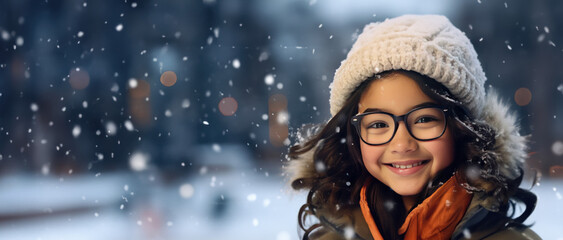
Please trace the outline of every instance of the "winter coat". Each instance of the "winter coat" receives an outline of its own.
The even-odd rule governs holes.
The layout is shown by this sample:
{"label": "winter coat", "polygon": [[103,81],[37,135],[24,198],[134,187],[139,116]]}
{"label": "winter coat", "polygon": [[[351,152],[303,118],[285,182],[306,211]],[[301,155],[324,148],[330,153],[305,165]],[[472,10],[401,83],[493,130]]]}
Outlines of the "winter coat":
{"label": "winter coat", "polygon": [[[497,211],[500,204],[490,192],[474,192],[464,214],[451,235],[451,239],[542,239],[528,227],[506,225],[504,218]],[[520,170],[526,157],[526,139],[518,133],[519,129],[515,117],[509,113],[508,108],[492,91],[486,98],[486,104],[483,108],[483,113],[479,121],[485,122],[497,133],[492,151],[486,154],[497,154],[499,170],[498,174],[508,179],[515,179],[521,174]],[[321,209],[316,211],[316,216],[325,228],[313,239],[373,239],[368,223],[374,220],[365,218],[358,203],[358,208],[345,210],[341,209],[336,217],[331,213]],[[290,183],[299,179],[314,177],[318,175],[315,168],[314,157],[315,148],[295,159],[290,161],[285,171],[290,178]]]}
{"label": "winter coat", "polygon": [[[528,240],[541,239],[537,234],[527,227],[522,228],[514,227],[505,227],[503,221],[497,221],[499,216],[495,216],[496,213],[490,211],[481,206],[483,202],[474,196],[462,219],[457,225],[452,235],[451,239],[475,239],[498,240],[508,239],[513,240],[526,239]],[[325,240],[348,239],[367,240],[373,238],[368,225],[364,217],[360,208],[350,210],[338,218],[333,218],[323,215],[328,213],[320,213],[320,218],[328,230],[323,233],[315,239]],[[352,238],[346,235],[348,227],[352,227],[354,233]]]}

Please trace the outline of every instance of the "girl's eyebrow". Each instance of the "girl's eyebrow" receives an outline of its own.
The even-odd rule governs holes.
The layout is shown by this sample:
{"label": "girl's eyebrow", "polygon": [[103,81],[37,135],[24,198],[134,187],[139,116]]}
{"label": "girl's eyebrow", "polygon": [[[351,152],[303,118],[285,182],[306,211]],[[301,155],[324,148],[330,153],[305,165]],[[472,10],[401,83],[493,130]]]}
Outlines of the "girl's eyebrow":
{"label": "girl's eyebrow", "polygon": [[[436,106],[437,104],[433,102],[425,102],[418,104],[412,107],[411,107],[409,111],[416,108],[431,106]],[[374,112],[387,112],[382,109],[378,108],[367,108],[366,110],[361,113]]]}
{"label": "girl's eyebrow", "polygon": [[377,108],[369,108],[367,109],[361,113],[374,112],[386,112],[382,110]]}

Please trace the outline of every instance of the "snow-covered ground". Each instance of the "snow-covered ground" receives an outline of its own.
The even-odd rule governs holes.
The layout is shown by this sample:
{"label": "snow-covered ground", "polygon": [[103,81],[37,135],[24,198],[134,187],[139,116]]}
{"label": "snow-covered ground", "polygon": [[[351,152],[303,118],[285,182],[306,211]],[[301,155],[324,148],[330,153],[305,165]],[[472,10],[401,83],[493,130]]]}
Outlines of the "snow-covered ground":
{"label": "snow-covered ground", "polygon": [[552,239],[563,240],[563,183],[563,179],[555,180],[549,180],[545,179],[540,181],[539,186],[534,186],[531,191],[535,193],[538,197],[536,209],[525,223],[529,224],[533,224],[532,229],[538,233],[543,239]]}
{"label": "snow-covered ground", "polygon": [[139,184],[138,176],[127,173],[109,175],[74,177],[62,180],[43,176],[13,176],[0,178],[0,239],[195,239],[297,239],[296,219],[298,210],[303,200],[303,194],[288,194],[282,178],[276,177],[213,175],[165,184],[156,178]]}
{"label": "snow-covered ground", "polygon": [[[234,174],[214,174],[210,171],[195,178],[182,178],[166,182],[153,173],[138,174],[122,172],[118,173],[60,178],[38,175],[19,175],[0,177],[0,239],[27,239],[40,240],[85,239],[267,239],[285,240],[298,239],[297,228],[297,211],[304,200],[305,194],[288,193],[287,188],[282,178],[265,174],[251,174],[238,172]],[[545,180],[531,190],[539,196],[537,208],[527,223],[534,223],[532,228],[545,239],[563,239],[563,231],[560,220],[563,216],[563,200],[560,192],[563,187],[563,181]],[[19,213],[25,217],[17,217]]]}

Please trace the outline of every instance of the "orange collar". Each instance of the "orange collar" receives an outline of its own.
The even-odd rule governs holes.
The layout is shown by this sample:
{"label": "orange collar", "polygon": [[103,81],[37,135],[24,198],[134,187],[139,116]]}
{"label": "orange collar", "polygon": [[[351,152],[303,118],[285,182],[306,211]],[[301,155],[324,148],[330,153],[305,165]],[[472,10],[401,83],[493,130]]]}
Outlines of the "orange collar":
{"label": "orange collar", "polygon": [[[399,234],[403,235],[405,240],[418,239],[450,239],[457,225],[463,217],[473,196],[460,186],[455,176],[453,176],[443,185],[410,212],[399,230]],[[383,239],[379,231],[371,214],[366,198],[366,188],[369,181],[361,188],[360,199],[360,205],[363,216],[367,223],[374,239],[379,240]]]}

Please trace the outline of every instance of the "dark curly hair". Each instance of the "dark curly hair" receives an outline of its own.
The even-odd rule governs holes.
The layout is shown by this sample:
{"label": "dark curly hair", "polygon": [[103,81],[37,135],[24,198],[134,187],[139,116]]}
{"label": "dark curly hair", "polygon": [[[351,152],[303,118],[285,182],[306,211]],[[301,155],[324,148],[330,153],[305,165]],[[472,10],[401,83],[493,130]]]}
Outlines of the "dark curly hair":
{"label": "dark curly hair", "polygon": [[[307,140],[290,148],[288,156],[291,161],[300,161],[300,157],[310,151],[314,151],[313,155],[315,174],[293,180],[290,185],[295,189],[309,189],[306,202],[299,211],[298,220],[300,228],[304,231],[303,239],[314,238],[315,234],[324,232],[331,228],[322,215],[329,214],[333,217],[341,217],[344,211],[357,208],[359,204],[360,190],[366,181],[372,181],[365,193],[368,203],[377,226],[384,239],[401,239],[397,232],[410,210],[402,208],[385,208],[384,203],[402,204],[401,196],[370,175],[364,167],[359,147],[359,137],[350,122],[351,117],[358,113],[358,103],[364,91],[373,81],[399,72],[405,74],[414,80],[426,95],[439,104],[451,110],[447,120],[455,141],[455,158],[452,165],[440,172],[433,181],[419,196],[418,203],[421,202],[438,188],[440,182],[444,182],[452,176],[455,171],[456,175],[468,191],[483,193],[484,197],[494,196],[499,204],[497,209],[505,217],[509,204],[509,197],[515,195],[522,178],[513,180],[507,179],[499,173],[498,157],[492,150],[495,143],[495,132],[487,123],[475,121],[468,110],[443,85],[428,77],[412,71],[395,70],[381,73],[366,80],[356,88],[340,111],[325,124],[316,126],[316,130]],[[312,216],[318,218],[317,222],[307,227],[306,220]],[[520,224],[527,216],[519,220]]]}

